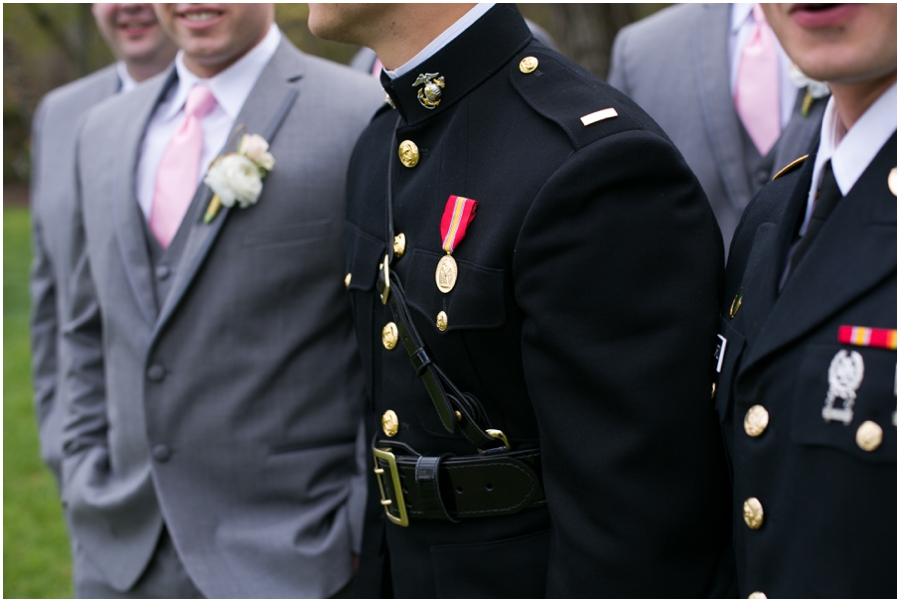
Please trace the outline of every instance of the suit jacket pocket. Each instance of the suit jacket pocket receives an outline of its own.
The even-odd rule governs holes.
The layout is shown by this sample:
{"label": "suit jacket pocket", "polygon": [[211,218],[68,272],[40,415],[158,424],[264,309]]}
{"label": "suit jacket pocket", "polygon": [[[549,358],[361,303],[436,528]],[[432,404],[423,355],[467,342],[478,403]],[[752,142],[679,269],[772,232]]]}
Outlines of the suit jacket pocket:
{"label": "suit jacket pocket", "polygon": [[488,543],[431,546],[431,551],[434,569],[436,593],[438,598],[493,598],[497,599],[542,598],[546,596],[546,587],[550,534],[548,530],[532,534]]}
{"label": "suit jacket pocket", "polygon": [[837,449],[860,461],[878,464],[897,464],[896,398],[894,392],[897,356],[893,350],[848,346],[836,342],[809,345],[804,354],[793,393],[791,425],[791,440],[802,445]]}
{"label": "suit jacket pocket", "polygon": [[296,223],[291,225],[274,228],[256,229],[245,233],[243,237],[243,246],[249,248],[258,248],[276,246],[283,246],[310,241],[327,237],[331,228],[331,218]]}
{"label": "suit jacket pocket", "polygon": [[718,372],[715,399],[715,407],[718,413],[720,421],[724,423],[727,419],[732,397],[731,388],[735,371],[740,368],[739,359],[745,347],[745,337],[731,325],[729,318],[720,317],[719,334],[726,339],[724,351],[719,352],[724,353],[721,372]]}
{"label": "suit jacket pocket", "polygon": [[411,253],[410,262],[404,272],[406,293],[411,307],[419,312],[433,325],[439,312],[443,311],[449,316],[446,332],[462,329],[484,329],[501,327],[505,321],[504,271],[500,269],[489,268],[467,261],[457,259],[458,273],[456,285],[449,293],[442,293],[436,286],[434,273],[442,254],[416,249]]}
{"label": "suit jacket pocket", "polygon": [[386,251],[384,242],[360,229],[354,224],[348,221],[344,227],[344,245],[347,264],[346,268],[351,280],[347,290],[368,291],[373,290],[378,274],[378,266],[383,260]]}

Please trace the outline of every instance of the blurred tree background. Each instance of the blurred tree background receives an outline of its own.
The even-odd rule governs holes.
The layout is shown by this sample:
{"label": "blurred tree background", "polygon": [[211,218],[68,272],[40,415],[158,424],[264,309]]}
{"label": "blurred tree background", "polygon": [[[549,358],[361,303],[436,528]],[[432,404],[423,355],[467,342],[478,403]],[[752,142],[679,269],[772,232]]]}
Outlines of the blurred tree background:
{"label": "blurred tree background", "polygon": [[[3,594],[5,598],[59,598],[72,596],[70,551],[61,509],[53,479],[40,463],[30,379],[28,268],[31,258],[27,189],[30,167],[30,132],[32,116],[41,97],[52,89],[101,68],[114,60],[95,27],[89,4],[3,4],[3,178],[4,201],[3,222],[4,296],[3,349],[4,531]],[[622,26],[657,11],[665,4],[528,4],[518,6],[525,16],[551,33],[561,52],[603,79],[607,74],[611,47],[615,34]],[[308,9],[306,4],[277,4],[276,21],[288,38],[303,51],[347,64],[358,48],[320,40],[311,35],[306,25]]]}

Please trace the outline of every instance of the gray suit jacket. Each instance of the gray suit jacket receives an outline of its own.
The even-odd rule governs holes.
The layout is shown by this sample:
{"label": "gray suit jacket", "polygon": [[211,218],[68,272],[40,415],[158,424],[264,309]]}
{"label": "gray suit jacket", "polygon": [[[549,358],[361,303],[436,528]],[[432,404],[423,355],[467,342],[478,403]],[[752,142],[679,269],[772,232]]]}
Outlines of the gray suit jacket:
{"label": "gray suit jacket", "polygon": [[116,93],[120,86],[115,63],[92,74],[50,92],[40,102],[32,125],[32,151],[31,204],[33,258],[30,281],[32,302],[31,334],[34,395],[42,457],[59,485],[62,450],[61,440],[63,384],[67,360],[61,349],[62,329],[59,321],[66,303],[72,264],[71,250],[75,209],[75,160],[76,140],[81,119],[90,108]]}
{"label": "gray suit jacket", "polygon": [[[201,219],[212,193],[201,184],[196,210],[185,215],[191,228],[180,262],[170,273],[151,269],[142,215],[135,197],[135,174],[141,138],[158,102],[176,76],[173,69],[128,94],[108,100],[90,114],[79,139],[78,168],[83,241],[65,336],[72,356],[64,437],[63,492],[75,536],[115,589],[130,589],[151,558],[163,521],[191,579],[207,597],[328,597],[350,579],[351,533],[347,502],[355,469],[355,441],[364,395],[355,338],[343,282],[342,237],[346,167],[356,138],[385,96],[376,82],[339,65],[302,54],[284,38],[244,105],[236,122],[267,139],[276,162],[256,206],[225,209],[208,225]],[[168,297],[157,308],[153,278],[172,278]]]}
{"label": "gray suit jacket", "polygon": [[760,186],[789,162],[805,154],[818,130],[825,104],[824,99],[817,100],[806,118],[796,110],[776,146],[772,172],[748,178],[742,143],[741,124],[731,97],[728,40],[730,24],[730,4],[685,4],[667,8],[639,22],[622,29],[614,42],[609,83],[631,97],[665,130],[698,178],[709,200],[723,235],[726,251],[744,210]]}

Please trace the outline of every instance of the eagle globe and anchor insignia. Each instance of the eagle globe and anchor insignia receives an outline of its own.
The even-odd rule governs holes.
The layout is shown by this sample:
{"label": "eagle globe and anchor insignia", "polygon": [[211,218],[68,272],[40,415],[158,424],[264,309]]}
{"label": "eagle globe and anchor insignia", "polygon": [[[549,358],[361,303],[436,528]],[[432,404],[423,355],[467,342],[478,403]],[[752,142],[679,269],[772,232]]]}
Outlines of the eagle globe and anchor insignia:
{"label": "eagle globe and anchor insignia", "polygon": [[441,101],[442,91],[445,86],[444,77],[437,73],[425,73],[418,76],[412,87],[417,87],[423,84],[425,86],[417,91],[417,97],[421,105],[427,109],[432,110],[439,105]]}

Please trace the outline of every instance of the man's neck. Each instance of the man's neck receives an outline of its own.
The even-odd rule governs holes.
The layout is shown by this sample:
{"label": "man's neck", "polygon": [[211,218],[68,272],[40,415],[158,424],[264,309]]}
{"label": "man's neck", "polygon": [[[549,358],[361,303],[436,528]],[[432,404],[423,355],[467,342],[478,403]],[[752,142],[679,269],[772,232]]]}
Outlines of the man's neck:
{"label": "man's neck", "polygon": [[834,99],[837,115],[846,133],[883,93],[896,82],[896,70],[889,74],[880,78],[863,82],[843,83],[829,83]]}
{"label": "man's neck", "polygon": [[475,4],[422,4],[405,4],[381,25],[379,38],[371,42],[370,46],[376,53],[386,70],[393,70],[403,65],[414,57],[430,43],[469,11]]}
{"label": "man's neck", "polygon": [[124,61],[125,66],[128,73],[136,82],[142,82],[152,77],[166,69],[174,59],[174,51],[171,56],[167,55],[153,60],[139,62],[131,61]]}

